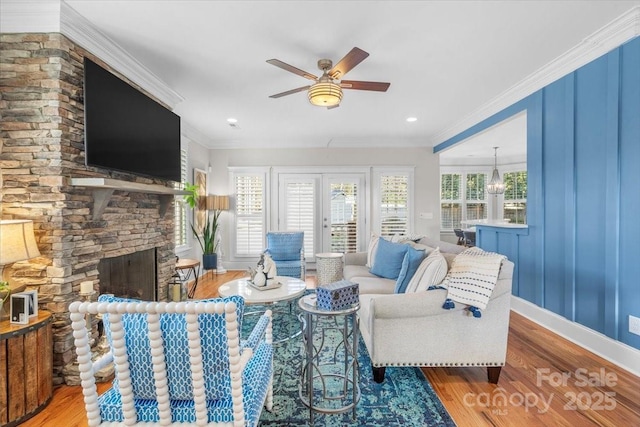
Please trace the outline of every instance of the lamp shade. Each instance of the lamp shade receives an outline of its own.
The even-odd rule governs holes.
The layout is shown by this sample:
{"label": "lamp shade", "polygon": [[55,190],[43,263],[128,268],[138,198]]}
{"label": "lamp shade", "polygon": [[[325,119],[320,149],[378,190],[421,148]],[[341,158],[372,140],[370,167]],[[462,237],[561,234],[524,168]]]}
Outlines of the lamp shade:
{"label": "lamp shade", "polygon": [[6,265],[40,256],[40,253],[35,240],[33,228],[33,222],[29,220],[2,220],[0,223],[0,265]]}
{"label": "lamp shade", "polygon": [[311,86],[308,91],[308,97],[311,104],[318,106],[322,106],[326,107],[338,105],[341,101],[343,94],[341,87],[337,84],[332,82],[323,82],[321,81]]}
{"label": "lamp shade", "polygon": [[207,204],[207,210],[211,211],[216,210],[229,210],[229,196],[225,195],[208,195],[206,200]]}

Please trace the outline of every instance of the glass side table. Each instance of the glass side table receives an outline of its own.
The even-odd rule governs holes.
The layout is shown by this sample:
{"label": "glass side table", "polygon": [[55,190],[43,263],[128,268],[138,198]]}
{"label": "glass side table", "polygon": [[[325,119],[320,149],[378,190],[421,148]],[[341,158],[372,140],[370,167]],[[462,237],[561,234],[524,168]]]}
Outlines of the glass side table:
{"label": "glass side table", "polygon": [[358,355],[359,323],[357,312],[361,306],[357,304],[344,309],[331,311],[319,309],[316,305],[316,294],[303,296],[298,302],[301,312],[305,355],[302,365],[299,392],[303,404],[309,408],[310,426],[314,421],[314,412],[329,414],[341,413],[352,409],[352,416],[355,421],[356,406],[360,398]]}

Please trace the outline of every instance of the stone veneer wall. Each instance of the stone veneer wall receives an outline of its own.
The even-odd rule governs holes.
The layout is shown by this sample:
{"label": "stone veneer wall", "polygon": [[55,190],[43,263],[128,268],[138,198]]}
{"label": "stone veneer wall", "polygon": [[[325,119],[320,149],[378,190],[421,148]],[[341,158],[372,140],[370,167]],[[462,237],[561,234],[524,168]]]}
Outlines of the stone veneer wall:
{"label": "stone veneer wall", "polygon": [[77,370],[74,366],[75,354],[68,310],[69,303],[79,299],[80,282],[90,280],[99,291],[97,264],[102,259],[156,247],[158,256],[158,299],[166,299],[166,286],[174,270],[174,216],[172,207],[161,217],[159,211],[159,196],[132,192],[116,191],[101,218],[92,220],[92,194],[90,189],[69,186],[70,177],[103,177],[145,183],[164,184],[168,183],[85,166],[83,122],[83,59],[85,55],[106,68],[105,64],[59,33],[41,34],[0,34],[0,137],[0,182],[2,189],[0,199],[0,218],[5,219],[32,219],[42,257],[8,266],[14,279],[38,290],[40,308],[54,312],[53,384],[78,383]]}

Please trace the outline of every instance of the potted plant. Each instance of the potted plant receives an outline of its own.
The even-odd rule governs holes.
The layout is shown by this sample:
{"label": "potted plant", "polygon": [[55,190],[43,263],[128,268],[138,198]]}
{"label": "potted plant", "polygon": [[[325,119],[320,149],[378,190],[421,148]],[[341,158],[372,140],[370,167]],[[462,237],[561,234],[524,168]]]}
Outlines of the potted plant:
{"label": "potted plant", "polygon": [[8,310],[5,310],[4,306],[9,297],[11,290],[9,283],[6,281],[0,281],[0,320],[3,320],[9,317]]}
{"label": "potted plant", "polygon": [[[203,268],[208,270],[217,268],[217,252],[219,243],[216,239],[219,224],[218,219],[221,211],[217,210],[212,213],[207,212],[206,220],[201,230],[198,230],[191,222],[190,227],[203,252]],[[199,203],[199,196],[197,192],[198,186],[185,183],[185,190],[190,193],[183,197],[185,201],[193,210]]]}

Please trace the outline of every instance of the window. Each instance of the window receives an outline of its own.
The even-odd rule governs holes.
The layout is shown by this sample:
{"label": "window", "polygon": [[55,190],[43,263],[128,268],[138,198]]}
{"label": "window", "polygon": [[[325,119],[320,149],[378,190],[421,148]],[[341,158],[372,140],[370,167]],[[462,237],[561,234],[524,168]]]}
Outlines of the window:
{"label": "window", "polygon": [[441,228],[446,229],[461,228],[460,222],[462,219],[462,195],[460,183],[462,178],[461,174],[441,174]]}
{"label": "window", "polygon": [[264,247],[263,238],[265,234],[266,215],[265,202],[265,173],[238,173],[234,175],[234,183],[236,199],[236,209],[235,248],[237,256],[256,256],[263,252]]}
{"label": "window", "polygon": [[512,223],[522,224],[526,224],[526,210],[527,188],[527,171],[505,172],[503,178],[505,186],[503,209],[503,215],[504,219]]}
{"label": "window", "polygon": [[457,228],[463,228],[462,221],[484,219],[488,218],[488,206],[486,188],[486,183],[487,175],[483,172],[465,172],[461,173],[441,173],[441,229],[446,230],[451,230]]}
{"label": "window", "polygon": [[[187,210],[185,204],[180,201],[176,198],[174,201],[174,213],[175,219],[174,228],[174,234],[175,246],[178,247],[187,245]],[[180,164],[181,172],[181,183],[175,183],[175,189],[182,189],[187,179],[187,149],[183,148],[181,150]]]}
{"label": "window", "polygon": [[331,252],[350,253],[357,252],[358,248],[358,184],[354,182],[332,182],[330,190],[331,192],[330,200],[331,208],[331,244],[330,248]]}
{"label": "window", "polygon": [[483,173],[466,173],[465,198],[465,212],[464,219],[470,220],[487,219],[486,185],[486,175]]}
{"label": "window", "polygon": [[381,236],[407,235],[410,231],[409,203],[410,197],[410,179],[411,177],[409,173],[390,173],[382,172],[379,176],[379,193],[380,201],[379,205],[380,233]]}

